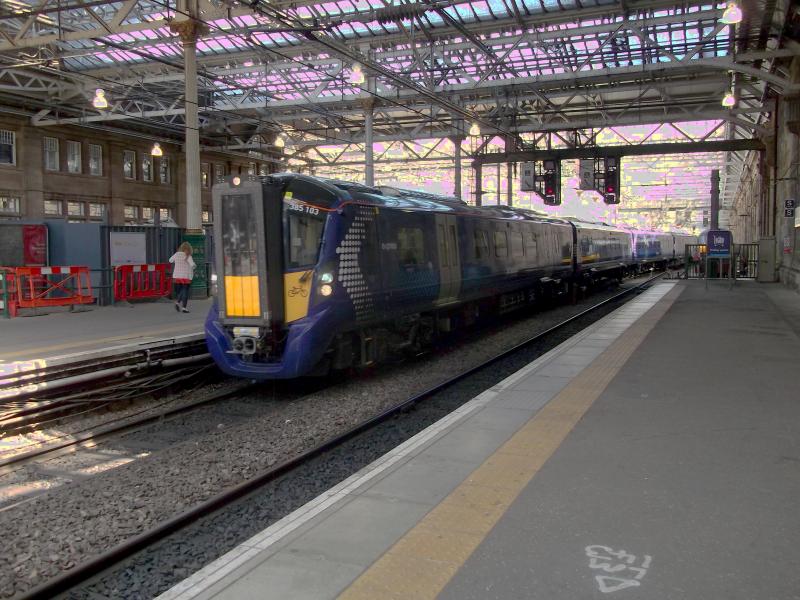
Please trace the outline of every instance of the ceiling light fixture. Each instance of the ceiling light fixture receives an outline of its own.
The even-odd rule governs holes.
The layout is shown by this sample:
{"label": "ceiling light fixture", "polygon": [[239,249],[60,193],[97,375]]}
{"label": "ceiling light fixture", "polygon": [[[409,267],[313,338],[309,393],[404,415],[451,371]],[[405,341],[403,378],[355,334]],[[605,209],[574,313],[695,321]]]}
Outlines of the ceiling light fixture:
{"label": "ceiling light fixture", "polygon": [[349,80],[352,84],[363,84],[365,81],[365,77],[360,64],[357,63],[353,65]]}
{"label": "ceiling light fixture", "polygon": [[282,136],[282,135],[279,134],[276,138],[274,144],[274,146],[280,149],[284,148],[285,146],[285,142]]}
{"label": "ceiling light fixture", "polygon": [[99,88],[95,90],[95,95],[92,101],[92,105],[96,108],[100,109],[104,109],[108,107],[108,103],[103,89]]}
{"label": "ceiling light fixture", "polygon": [[732,25],[740,23],[742,21],[743,15],[741,8],[734,2],[729,2],[721,18],[721,22],[728,25]]}
{"label": "ceiling light fixture", "polygon": [[481,132],[480,133],[480,128],[477,122],[473,122],[469,130],[469,135],[475,137],[479,136]]}
{"label": "ceiling light fixture", "polygon": [[163,152],[158,142],[157,142],[155,143],[154,143],[152,148],[150,154],[155,157],[159,157],[163,156]]}
{"label": "ceiling light fixture", "polygon": [[735,106],[737,102],[736,97],[732,90],[726,93],[722,100],[722,106],[730,108]]}

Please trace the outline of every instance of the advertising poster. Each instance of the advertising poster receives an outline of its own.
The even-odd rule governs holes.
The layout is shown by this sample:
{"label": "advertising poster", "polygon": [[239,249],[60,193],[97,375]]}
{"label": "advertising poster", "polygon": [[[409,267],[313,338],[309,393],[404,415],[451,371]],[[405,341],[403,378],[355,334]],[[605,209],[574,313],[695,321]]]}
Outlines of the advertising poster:
{"label": "advertising poster", "polygon": [[109,245],[111,265],[116,266],[131,264],[147,264],[146,237],[146,233],[134,232],[111,232]]}

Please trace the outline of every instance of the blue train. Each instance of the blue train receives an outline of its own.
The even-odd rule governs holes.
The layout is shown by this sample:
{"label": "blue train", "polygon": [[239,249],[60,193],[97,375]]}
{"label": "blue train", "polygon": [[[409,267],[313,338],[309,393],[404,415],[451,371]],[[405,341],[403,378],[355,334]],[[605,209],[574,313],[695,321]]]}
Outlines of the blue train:
{"label": "blue train", "polygon": [[373,187],[294,174],[279,174],[266,177],[234,176],[214,187],[215,247],[218,293],[205,325],[209,350],[220,368],[228,374],[257,380],[289,378],[378,363],[390,355],[424,348],[439,334],[471,323],[484,313],[510,311],[565,292],[572,286],[588,287],[607,280],[619,279],[648,265],[680,261],[680,236],[649,232],[635,232],[578,220],[551,218],[534,211],[504,207],[472,207],[457,199],[403,190]]}

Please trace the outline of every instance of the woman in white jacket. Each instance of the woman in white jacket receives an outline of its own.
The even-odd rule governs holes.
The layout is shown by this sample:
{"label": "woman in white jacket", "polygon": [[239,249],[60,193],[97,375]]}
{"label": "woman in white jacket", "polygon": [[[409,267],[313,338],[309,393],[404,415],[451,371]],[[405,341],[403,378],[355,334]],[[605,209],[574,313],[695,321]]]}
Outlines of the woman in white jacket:
{"label": "woman in white jacket", "polygon": [[169,262],[174,264],[173,277],[173,282],[176,296],[175,307],[176,311],[187,313],[191,312],[187,308],[190,286],[194,270],[196,266],[192,258],[192,246],[187,242],[183,242],[176,253],[169,258]]}

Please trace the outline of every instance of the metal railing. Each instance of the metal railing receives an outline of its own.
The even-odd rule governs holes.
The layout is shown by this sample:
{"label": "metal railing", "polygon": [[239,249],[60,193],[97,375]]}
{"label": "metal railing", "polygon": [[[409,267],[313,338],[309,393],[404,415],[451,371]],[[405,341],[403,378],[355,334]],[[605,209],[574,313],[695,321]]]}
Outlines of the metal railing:
{"label": "metal railing", "polygon": [[756,279],[758,274],[758,244],[733,244],[732,258],[715,260],[707,262],[706,245],[686,245],[685,274],[686,279],[729,279],[731,266],[734,265],[733,279]]}
{"label": "metal railing", "polygon": [[738,279],[756,279],[758,275],[759,244],[734,244],[734,259],[737,266],[735,277]]}

